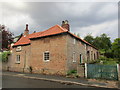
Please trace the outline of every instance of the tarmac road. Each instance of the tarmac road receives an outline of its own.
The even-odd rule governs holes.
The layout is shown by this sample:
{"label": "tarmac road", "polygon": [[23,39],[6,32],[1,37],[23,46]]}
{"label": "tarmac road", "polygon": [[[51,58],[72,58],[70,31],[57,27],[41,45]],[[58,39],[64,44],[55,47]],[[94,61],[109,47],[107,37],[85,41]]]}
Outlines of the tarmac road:
{"label": "tarmac road", "polygon": [[2,84],[3,88],[94,88],[96,87],[92,87],[77,85],[73,85],[75,84],[68,85],[56,82],[46,81],[42,80],[38,80],[25,78],[12,76],[4,76],[3,74],[2,80]]}

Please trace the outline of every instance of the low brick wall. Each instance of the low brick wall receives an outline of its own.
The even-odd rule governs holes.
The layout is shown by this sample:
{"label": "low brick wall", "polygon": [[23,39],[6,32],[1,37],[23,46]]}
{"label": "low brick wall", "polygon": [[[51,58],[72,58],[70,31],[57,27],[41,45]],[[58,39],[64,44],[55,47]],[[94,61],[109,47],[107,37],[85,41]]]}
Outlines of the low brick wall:
{"label": "low brick wall", "polygon": [[11,67],[9,67],[9,71],[18,72],[23,72],[23,68]]}
{"label": "low brick wall", "polygon": [[80,77],[85,77],[85,66],[83,65],[78,65],[77,70],[77,75]]}
{"label": "low brick wall", "polygon": [[[66,72],[63,70],[61,70],[57,71],[59,70],[47,69],[36,69],[38,70],[34,69],[33,68],[32,73],[41,74],[55,75],[63,75],[61,76],[66,75]],[[25,68],[11,67],[7,67],[7,65],[4,65],[4,69],[3,70],[11,71],[16,72],[22,72],[27,73],[31,73],[29,68]]]}
{"label": "low brick wall", "polygon": [[3,62],[2,65],[2,70],[8,70],[9,69],[8,64],[8,63]]}
{"label": "low brick wall", "polygon": [[42,68],[44,69],[36,69],[38,70],[33,69],[32,73],[44,74],[55,75],[66,75],[65,71],[63,70],[58,70],[60,71],[51,69],[46,69]]}

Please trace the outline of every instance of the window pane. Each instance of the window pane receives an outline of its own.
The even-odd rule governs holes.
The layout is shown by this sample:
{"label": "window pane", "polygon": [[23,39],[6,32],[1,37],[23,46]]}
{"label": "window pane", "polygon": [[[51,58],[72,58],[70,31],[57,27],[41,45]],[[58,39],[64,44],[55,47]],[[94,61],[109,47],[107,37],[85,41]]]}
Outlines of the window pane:
{"label": "window pane", "polygon": [[82,54],[80,54],[80,63],[82,63]]}
{"label": "window pane", "polygon": [[49,60],[49,52],[45,52],[44,55],[44,60]]}
{"label": "window pane", "polygon": [[16,55],[16,62],[20,62],[20,55]]}

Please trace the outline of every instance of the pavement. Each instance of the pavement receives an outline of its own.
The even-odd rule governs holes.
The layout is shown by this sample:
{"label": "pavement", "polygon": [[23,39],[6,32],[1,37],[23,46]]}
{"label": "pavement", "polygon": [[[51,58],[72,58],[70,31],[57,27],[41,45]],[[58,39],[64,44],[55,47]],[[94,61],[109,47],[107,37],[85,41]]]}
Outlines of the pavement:
{"label": "pavement", "polygon": [[69,84],[67,85],[72,84],[87,86],[94,87],[107,88],[111,88],[120,89],[118,86],[118,81],[114,81],[102,80],[91,79],[79,78],[68,78],[64,76],[50,75],[36,74],[25,73],[17,72],[9,72],[5,71],[1,74],[4,75],[13,76],[26,78],[33,79],[42,80],[54,82],[58,82],[64,84]]}

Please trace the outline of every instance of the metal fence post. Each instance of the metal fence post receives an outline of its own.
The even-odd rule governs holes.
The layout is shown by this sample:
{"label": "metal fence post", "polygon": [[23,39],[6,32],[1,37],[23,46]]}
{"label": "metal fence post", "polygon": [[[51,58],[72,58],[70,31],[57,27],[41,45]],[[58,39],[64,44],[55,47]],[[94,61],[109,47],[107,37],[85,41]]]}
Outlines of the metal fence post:
{"label": "metal fence post", "polygon": [[120,69],[119,64],[117,64],[117,68],[118,76],[118,80],[120,80]]}
{"label": "metal fence post", "polygon": [[87,79],[87,63],[85,63],[85,76]]}

